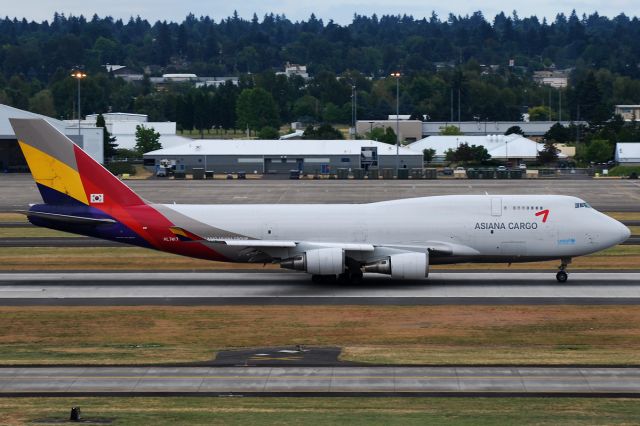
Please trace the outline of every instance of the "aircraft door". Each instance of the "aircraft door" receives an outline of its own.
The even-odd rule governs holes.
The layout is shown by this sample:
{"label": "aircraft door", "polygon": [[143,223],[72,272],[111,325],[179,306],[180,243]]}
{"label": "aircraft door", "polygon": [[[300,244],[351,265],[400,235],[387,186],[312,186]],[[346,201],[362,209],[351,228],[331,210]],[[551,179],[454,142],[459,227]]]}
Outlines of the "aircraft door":
{"label": "aircraft door", "polygon": [[492,197],[491,200],[491,215],[495,217],[501,216],[502,214],[502,198],[496,197]]}

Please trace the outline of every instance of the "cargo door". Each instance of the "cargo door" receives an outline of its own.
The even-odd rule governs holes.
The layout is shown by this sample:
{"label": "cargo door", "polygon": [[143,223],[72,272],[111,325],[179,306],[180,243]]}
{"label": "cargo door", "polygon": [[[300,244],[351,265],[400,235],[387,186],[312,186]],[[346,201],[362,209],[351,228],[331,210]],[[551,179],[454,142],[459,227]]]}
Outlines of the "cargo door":
{"label": "cargo door", "polygon": [[492,197],[491,200],[491,215],[495,217],[499,217],[502,216],[502,198],[498,197]]}

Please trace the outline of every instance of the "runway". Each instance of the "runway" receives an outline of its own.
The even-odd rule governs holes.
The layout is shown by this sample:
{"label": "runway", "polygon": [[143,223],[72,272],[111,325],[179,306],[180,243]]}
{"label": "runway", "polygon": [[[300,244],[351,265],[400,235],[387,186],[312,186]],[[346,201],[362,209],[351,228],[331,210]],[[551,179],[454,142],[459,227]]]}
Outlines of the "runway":
{"label": "runway", "polygon": [[329,396],[351,395],[446,396],[464,395],[485,396],[612,396],[640,397],[640,368],[551,368],[529,367],[203,367],[57,367],[26,368],[0,368],[0,396],[32,396],[153,395],[163,396],[174,395],[306,395]]}
{"label": "runway", "polygon": [[364,283],[356,285],[312,283],[308,275],[300,273],[275,271],[271,272],[145,272],[117,273],[112,272],[52,273],[0,273],[0,306],[59,305],[250,305],[341,305],[356,304],[389,305],[500,304],[640,304],[640,272],[573,272],[567,284],[556,283],[554,272],[432,272],[428,280],[415,282],[395,281],[385,276],[367,275]]}

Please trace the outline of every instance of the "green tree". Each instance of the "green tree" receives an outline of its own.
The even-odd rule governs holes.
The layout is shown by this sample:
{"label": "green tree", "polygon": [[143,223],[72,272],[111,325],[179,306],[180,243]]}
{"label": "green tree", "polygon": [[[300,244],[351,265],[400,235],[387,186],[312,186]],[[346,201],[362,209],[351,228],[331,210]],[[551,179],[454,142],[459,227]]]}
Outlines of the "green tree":
{"label": "green tree", "polygon": [[149,152],[163,148],[160,142],[160,134],[151,127],[147,128],[137,124],[136,129],[135,137],[136,141],[135,150],[140,154],[148,153]]}
{"label": "green tree", "polygon": [[258,133],[258,138],[261,139],[277,139],[281,136],[280,135],[277,129],[273,128],[274,127],[264,126]]}
{"label": "green tree", "polygon": [[428,148],[423,150],[423,161],[428,162],[426,163],[431,163],[436,153],[436,150],[432,148]]}
{"label": "green tree", "polygon": [[505,131],[505,135],[516,134],[518,134],[524,136],[524,132],[521,128],[520,126],[512,126]]}
{"label": "green tree", "polygon": [[547,164],[556,161],[558,157],[559,150],[556,148],[553,140],[545,140],[543,149],[538,152],[538,161],[543,164]]}
{"label": "green tree", "polygon": [[613,146],[606,140],[597,140],[597,139],[590,142],[586,149],[585,156],[587,161],[597,163],[603,163],[608,161],[613,158],[614,150]]}
{"label": "green tree", "polygon": [[104,161],[106,164],[110,158],[114,157],[117,153],[117,147],[116,138],[112,136],[108,131],[106,125],[105,120],[102,114],[98,114],[96,121],[96,127],[100,127],[103,128],[103,147]]}
{"label": "green tree", "polygon": [[266,126],[270,126],[275,128],[279,127],[278,108],[271,94],[262,88],[243,89],[238,97],[236,105],[237,121],[237,127],[241,129],[259,130]]}
{"label": "green tree", "polygon": [[463,134],[457,126],[453,125],[446,125],[440,129],[440,135],[463,135]]}
{"label": "green tree", "polygon": [[293,107],[293,116],[296,120],[303,119],[310,119],[317,120],[319,111],[319,103],[318,99],[310,95],[304,95],[295,101]]}
{"label": "green tree", "polygon": [[338,130],[333,127],[329,124],[323,124],[316,128],[312,126],[308,126],[305,130],[303,134],[303,139],[314,140],[327,140],[344,139],[343,134]]}
{"label": "green tree", "polygon": [[559,123],[555,123],[545,134],[544,137],[546,140],[550,140],[559,143],[565,143],[570,141],[573,139],[571,129],[568,128]]}
{"label": "green tree", "polygon": [[53,97],[50,90],[45,89],[38,92],[33,96],[29,100],[29,110],[32,112],[48,116],[49,117],[56,117],[56,112]]}
{"label": "green tree", "polygon": [[548,121],[553,119],[554,115],[552,110],[547,106],[536,106],[528,109],[529,119],[531,121]]}
{"label": "green tree", "polygon": [[392,127],[387,127],[383,128],[379,127],[376,127],[366,134],[367,138],[373,140],[393,145],[395,145],[397,142],[396,134]]}
{"label": "green tree", "polygon": [[446,157],[447,161],[452,161],[465,164],[474,163],[481,164],[492,158],[484,146],[469,145],[468,143],[463,143],[458,146],[456,150],[447,150]]}

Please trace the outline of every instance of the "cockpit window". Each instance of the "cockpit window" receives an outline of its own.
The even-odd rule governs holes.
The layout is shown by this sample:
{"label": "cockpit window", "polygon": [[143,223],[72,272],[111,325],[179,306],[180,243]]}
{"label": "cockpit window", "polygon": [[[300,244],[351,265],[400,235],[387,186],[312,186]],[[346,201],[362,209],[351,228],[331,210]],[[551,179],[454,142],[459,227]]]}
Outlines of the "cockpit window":
{"label": "cockpit window", "polygon": [[591,207],[588,203],[582,202],[578,203],[575,203],[575,208],[591,208]]}

